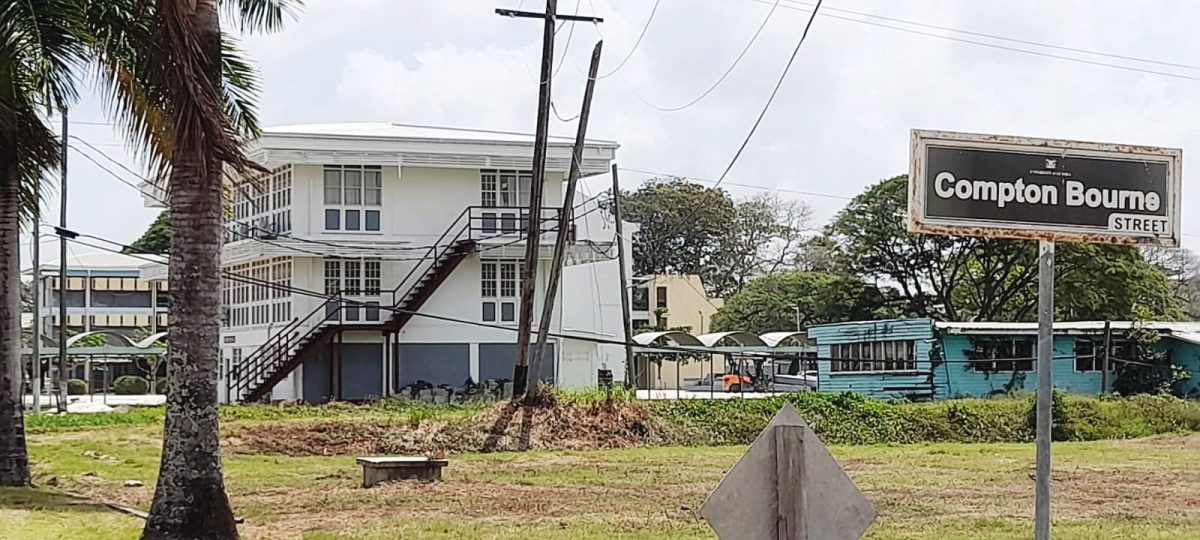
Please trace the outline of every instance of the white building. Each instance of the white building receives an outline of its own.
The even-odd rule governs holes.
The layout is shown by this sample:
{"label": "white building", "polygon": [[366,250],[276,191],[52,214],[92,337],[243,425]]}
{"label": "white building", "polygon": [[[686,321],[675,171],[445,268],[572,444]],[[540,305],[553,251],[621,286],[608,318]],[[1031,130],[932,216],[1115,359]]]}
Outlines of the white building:
{"label": "white building", "polygon": [[[238,185],[221,262],[226,272],[293,290],[225,279],[221,400],[300,399],[311,402],[364,399],[395,393],[417,381],[460,386],[466,380],[511,379],[516,355],[516,331],[525,225],[531,180],[532,135],[376,123],[301,125],[269,129],[252,146],[249,155],[272,172]],[[551,332],[581,339],[550,338],[551,355],[541,373],[560,387],[595,385],[598,369],[609,368],[620,381],[625,366],[619,350],[587,339],[623,340],[619,306],[614,312],[601,298],[616,299],[620,285],[614,261],[568,267],[556,304]],[[550,138],[542,216],[544,220],[535,313],[540,313],[573,140]],[[596,259],[595,253],[610,249],[614,236],[595,212],[585,215],[595,200],[575,209],[576,224],[570,257],[576,263]],[[585,147],[581,169],[585,176],[608,173],[618,144],[591,140]],[[146,266],[143,271],[165,277],[165,268]],[[322,296],[341,296],[346,302],[328,301]],[[154,186],[143,187],[155,199]]]}

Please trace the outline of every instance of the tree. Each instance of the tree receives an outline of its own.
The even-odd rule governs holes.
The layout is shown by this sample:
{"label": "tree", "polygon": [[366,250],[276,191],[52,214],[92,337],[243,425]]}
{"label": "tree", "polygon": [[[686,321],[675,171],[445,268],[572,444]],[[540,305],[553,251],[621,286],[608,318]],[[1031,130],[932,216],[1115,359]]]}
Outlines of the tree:
{"label": "tree", "polygon": [[1114,376],[1113,390],[1120,395],[1151,394],[1175,394],[1182,397],[1182,390],[1177,383],[1188,379],[1190,375],[1183,367],[1172,363],[1170,350],[1158,350],[1157,344],[1161,338],[1159,332],[1144,325],[1145,310],[1140,310],[1135,323],[1125,336],[1131,345],[1127,352],[1134,358],[1115,358],[1112,363]]}
{"label": "tree", "polygon": [[718,247],[706,276],[705,283],[715,295],[723,297],[739,292],[754,278],[793,268],[797,265],[804,243],[803,234],[810,228],[811,210],[804,203],[794,200],[785,200],[774,194],[762,194],[735,203],[735,216],[727,231],[720,236]]}
{"label": "tree", "polygon": [[21,299],[19,241],[22,220],[36,216],[42,192],[41,176],[56,166],[60,158],[58,142],[45,120],[52,111],[60,109],[76,95],[70,69],[82,61],[84,47],[79,35],[81,11],[77,2],[70,0],[44,0],[36,2],[8,2],[0,7],[0,487],[29,485],[30,476],[23,417],[21,346]]}
{"label": "tree", "polygon": [[150,253],[161,254],[169,252],[171,239],[170,216],[169,209],[160,213],[143,234],[143,235],[122,251],[126,253]]}
{"label": "tree", "polygon": [[647,182],[633,192],[622,192],[623,218],[639,225],[638,231],[632,236],[634,273],[640,275],[667,274],[701,274],[712,264],[721,244],[721,238],[727,231],[736,214],[733,202],[723,190],[705,187],[679,178],[656,178]]}
{"label": "tree", "polygon": [[[242,141],[259,133],[254,107],[257,86],[254,72],[232,43],[222,37],[218,0],[171,1],[125,0],[92,4],[103,16],[117,21],[121,32],[99,33],[98,39],[102,76],[114,89],[111,101],[116,120],[126,126],[130,141],[151,161],[157,173],[167,175],[171,234],[168,279],[172,283],[171,330],[168,369],[172,379],[166,402],[162,457],[155,493],[142,537],[147,539],[170,538],[237,538],[237,531],[223,479],[220,455],[217,398],[220,304],[220,259],[224,171],[245,175],[266,169],[248,159],[242,151]],[[243,32],[278,30],[295,2],[284,0],[226,0],[225,11],[236,18]]]}
{"label": "tree", "polygon": [[[896,286],[914,314],[949,320],[1022,321],[1036,319],[1037,275],[1036,242],[1015,240],[911,234],[906,231],[907,177],[899,176],[876,183],[854,199],[831,223],[826,233],[836,242],[837,264],[849,273]],[[1059,246],[1056,261],[1056,312],[1060,320],[1102,319],[1128,319],[1135,305],[1147,307],[1155,318],[1177,318],[1181,315],[1160,273],[1132,247],[1064,243]]]}
{"label": "tree", "polygon": [[1151,247],[1142,249],[1143,255],[1147,261],[1160,269],[1165,276],[1172,293],[1188,317],[1192,319],[1200,319],[1200,257],[1189,250],[1182,248],[1163,248]]}
{"label": "tree", "polygon": [[712,325],[714,331],[747,331],[756,334],[805,328],[810,325],[854,320],[892,317],[899,314],[889,304],[887,296],[875,286],[854,278],[822,273],[798,271],[761,277],[750,282],[744,290],[728,298],[722,308],[713,316]]}

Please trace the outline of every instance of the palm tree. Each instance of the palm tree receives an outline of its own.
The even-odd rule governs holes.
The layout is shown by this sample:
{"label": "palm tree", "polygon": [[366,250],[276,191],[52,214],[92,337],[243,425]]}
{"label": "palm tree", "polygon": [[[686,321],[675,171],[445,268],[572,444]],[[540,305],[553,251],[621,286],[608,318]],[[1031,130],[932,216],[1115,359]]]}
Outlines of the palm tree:
{"label": "palm tree", "polygon": [[20,356],[20,290],[19,235],[22,219],[36,216],[41,192],[41,176],[59,163],[59,146],[52,131],[45,123],[50,112],[63,106],[75,96],[71,69],[82,60],[84,47],[78,36],[81,11],[74,0],[33,0],[26,2],[3,2],[0,6],[0,486],[22,486],[31,483],[24,431],[22,373],[23,368]]}
{"label": "palm tree", "polygon": [[266,169],[248,159],[241,150],[244,140],[259,133],[253,105],[256,90],[253,71],[221,31],[220,8],[236,19],[243,31],[272,31],[281,27],[284,17],[300,2],[285,0],[127,0],[97,3],[95,19],[108,21],[96,32],[102,75],[107,81],[115,119],[127,126],[131,143],[167,175],[172,235],[168,273],[171,286],[169,381],[161,463],[155,493],[142,538],[237,538],[237,530],[223,480],[219,446],[217,389],[218,379],[223,180],[227,171],[237,175]]}

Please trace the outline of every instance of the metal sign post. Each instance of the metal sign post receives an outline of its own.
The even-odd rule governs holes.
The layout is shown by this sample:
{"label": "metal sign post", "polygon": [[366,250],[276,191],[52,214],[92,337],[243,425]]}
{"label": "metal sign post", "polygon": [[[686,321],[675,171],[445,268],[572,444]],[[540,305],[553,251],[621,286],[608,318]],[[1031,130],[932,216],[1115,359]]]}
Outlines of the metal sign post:
{"label": "metal sign post", "polygon": [[1053,355],[1054,285],[1055,242],[1051,240],[1040,240],[1039,245],[1038,284],[1038,338],[1036,412],[1036,476],[1035,499],[1035,540],[1049,540],[1051,524],[1050,506],[1051,496],[1051,451],[1053,386],[1051,364]]}
{"label": "metal sign post", "polygon": [[914,233],[1038,240],[1038,325],[1036,438],[1035,540],[1049,540],[1051,529],[1051,453],[1053,385],[1052,381],[1055,241],[1174,247],[1179,245],[1182,156],[1180,149],[979,134],[913,130],[908,209],[908,230]]}

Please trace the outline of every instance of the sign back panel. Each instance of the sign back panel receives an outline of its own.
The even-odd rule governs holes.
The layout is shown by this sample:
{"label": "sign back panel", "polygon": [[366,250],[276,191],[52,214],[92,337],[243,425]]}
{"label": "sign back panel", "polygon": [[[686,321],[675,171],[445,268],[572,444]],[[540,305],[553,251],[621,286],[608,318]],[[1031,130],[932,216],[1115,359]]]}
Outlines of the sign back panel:
{"label": "sign back panel", "polygon": [[909,187],[908,230],[921,233],[1103,243],[1177,246],[1179,242],[1179,216],[1182,150],[1177,149],[947,132],[913,130],[912,135],[912,158]]}

